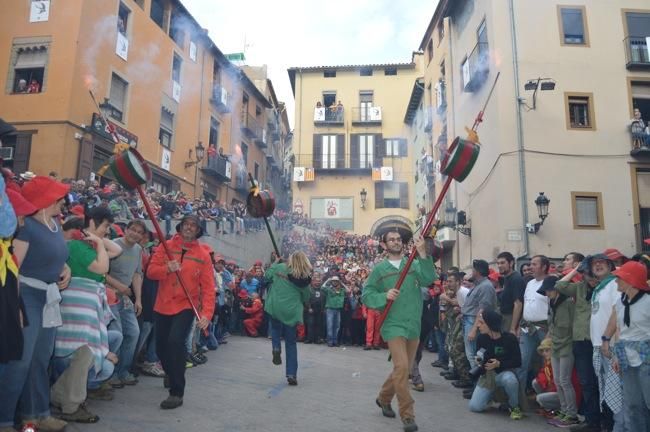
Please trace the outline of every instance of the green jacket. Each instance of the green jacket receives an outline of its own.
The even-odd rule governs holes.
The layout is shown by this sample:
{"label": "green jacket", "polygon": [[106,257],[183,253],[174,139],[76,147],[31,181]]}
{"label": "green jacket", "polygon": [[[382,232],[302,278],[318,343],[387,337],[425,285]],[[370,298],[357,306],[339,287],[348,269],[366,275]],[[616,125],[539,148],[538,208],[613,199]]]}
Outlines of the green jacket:
{"label": "green jacket", "polygon": [[337,293],[331,286],[326,286],[322,287],[326,297],[325,309],[343,309],[345,300],[346,292],[345,288],[341,285],[339,290]]}
{"label": "green jacket", "polygon": [[591,340],[590,332],[591,310],[591,303],[587,298],[587,292],[592,289],[585,280],[576,283],[559,281],[555,284],[555,288],[562,294],[575,298],[575,309],[573,319],[573,341],[580,341]]}
{"label": "green jacket", "polygon": [[[401,287],[400,294],[393,304],[381,328],[381,335],[385,341],[400,337],[404,337],[409,340],[418,339],[420,334],[423,302],[420,288],[431,285],[437,278],[432,257],[415,259]],[[374,267],[365,284],[362,295],[362,303],[372,309],[383,310],[387,303],[386,292],[394,287],[399,277],[400,272],[405,266],[407,258],[403,257],[398,271],[388,260],[382,261]]]}
{"label": "green jacket", "polygon": [[271,286],[266,299],[265,307],[265,311],[274,318],[289,326],[294,326],[299,323],[303,323],[303,318],[304,304],[310,299],[310,286],[308,285],[303,288],[297,286],[288,280],[289,271],[287,265],[283,263],[275,263],[266,271],[265,275],[271,282]]}
{"label": "green jacket", "polygon": [[572,339],[574,318],[575,304],[572,298],[567,296],[562,303],[558,305],[555,309],[551,306],[549,308],[549,332],[551,337],[553,354],[554,357],[564,357],[572,355]]}

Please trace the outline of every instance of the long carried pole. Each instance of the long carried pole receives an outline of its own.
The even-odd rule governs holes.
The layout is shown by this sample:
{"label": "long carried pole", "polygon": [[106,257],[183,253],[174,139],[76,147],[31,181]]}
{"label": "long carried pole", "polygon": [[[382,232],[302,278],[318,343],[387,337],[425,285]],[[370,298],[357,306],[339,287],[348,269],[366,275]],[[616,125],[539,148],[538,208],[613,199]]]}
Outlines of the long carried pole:
{"label": "long carried pole", "polygon": [[[435,217],[450,186],[453,178],[450,174],[446,180],[431,211],[428,216],[425,224],[422,229],[422,235],[429,233],[434,221]],[[467,130],[470,132],[470,136],[476,136],[476,130],[483,120],[484,112],[492,95],[500,74],[500,72],[496,75],[495,79],[482,110],[478,113],[471,130]],[[413,248],[394,288],[399,291],[411,266],[417,252],[417,248]],[[386,305],[382,313],[379,318],[379,327],[380,329],[389,312],[394,301],[388,300]]]}
{"label": "long carried pole", "polygon": [[[281,256],[277,245],[268,220],[266,216],[263,216],[264,221],[269,235],[271,239],[274,249],[277,258],[280,258]],[[253,177],[251,173],[249,172],[248,174],[252,187],[257,187],[257,186]]]}

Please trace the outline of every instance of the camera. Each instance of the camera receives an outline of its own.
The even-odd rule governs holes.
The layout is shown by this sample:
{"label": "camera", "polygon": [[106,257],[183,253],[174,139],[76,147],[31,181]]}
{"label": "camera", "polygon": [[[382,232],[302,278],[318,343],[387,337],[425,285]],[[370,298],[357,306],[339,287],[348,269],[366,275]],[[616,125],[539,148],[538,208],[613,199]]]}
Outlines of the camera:
{"label": "camera", "polygon": [[482,348],[477,351],[476,356],[477,365],[470,370],[469,373],[473,380],[475,380],[485,373],[485,365],[488,359],[485,357],[486,352],[486,348]]}

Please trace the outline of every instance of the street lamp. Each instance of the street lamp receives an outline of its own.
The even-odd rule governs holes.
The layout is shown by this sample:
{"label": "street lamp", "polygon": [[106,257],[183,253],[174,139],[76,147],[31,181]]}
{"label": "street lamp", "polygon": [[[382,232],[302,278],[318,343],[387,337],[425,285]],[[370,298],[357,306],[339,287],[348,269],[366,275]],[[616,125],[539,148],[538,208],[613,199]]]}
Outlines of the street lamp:
{"label": "street lamp", "polygon": [[[552,78],[539,78],[530,80],[525,83],[524,87],[525,91],[533,91],[533,103],[532,107],[528,107],[532,110],[536,110],[536,96],[538,90],[545,91],[554,91],[556,83]],[[521,103],[526,104],[522,97],[520,100]]]}
{"label": "street lamp", "polygon": [[455,228],[456,222],[456,209],[452,201],[448,201],[445,210],[444,221],[444,225],[453,228]]}
{"label": "street lamp", "polygon": [[365,209],[365,207],[367,199],[367,192],[364,187],[360,192],[361,206],[362,209]]}
{"label": "street lamp", "polygon": [[538,215],[541,221],[534,224],[527,223],[526,227],[529,233],[537,233],[547,217],[548,217],[548,209],[550,201],[548,197],[544,195],[544,192],[540,192],[538,196],[535,201],[534,201],[537,207]]}

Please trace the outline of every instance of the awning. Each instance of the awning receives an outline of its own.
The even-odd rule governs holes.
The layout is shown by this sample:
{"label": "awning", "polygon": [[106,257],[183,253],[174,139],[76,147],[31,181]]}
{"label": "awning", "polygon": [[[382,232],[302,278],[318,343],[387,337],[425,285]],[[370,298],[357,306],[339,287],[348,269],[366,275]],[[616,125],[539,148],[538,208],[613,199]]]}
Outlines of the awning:
{"label": "awning", "polygon": [[30,46],[22,47],[17,50],[18,53],[14,69],[26,69],[46,67],[47,61],[47,47],[43,45],[38,45],[34,46]]}

